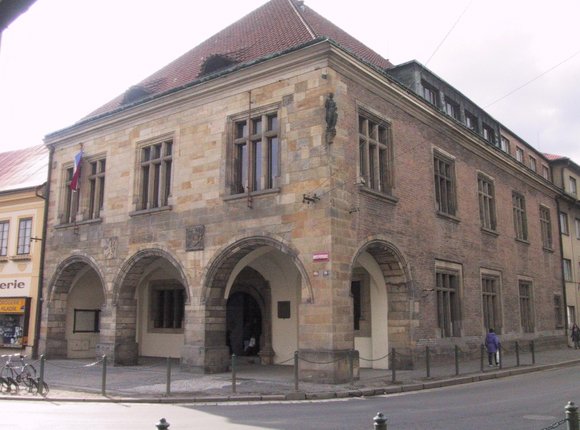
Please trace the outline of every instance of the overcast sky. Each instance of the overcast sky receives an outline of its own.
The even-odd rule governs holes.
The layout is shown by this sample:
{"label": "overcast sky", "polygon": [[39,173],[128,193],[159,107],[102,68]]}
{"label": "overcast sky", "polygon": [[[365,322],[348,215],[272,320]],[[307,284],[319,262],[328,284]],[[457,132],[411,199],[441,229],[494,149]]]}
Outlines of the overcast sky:
{"label": "overcast sky", "polygon": [[[342,1],[330,0],[306,0],[307,5],[397,65],[415,58],[487,111],[497,120],[540,151],[568,156],[580,165],[580,33],[580,0],[537,1],[533,0],[417,0],[413,1],[373,0]],[[0,152],[41,144],[44,135],[68,126],[159,69],[220,30],[266,2],[262,0],[214,0],[210,1],[182,0],[39,0],[19,18],[3,33],[0,51]]]}

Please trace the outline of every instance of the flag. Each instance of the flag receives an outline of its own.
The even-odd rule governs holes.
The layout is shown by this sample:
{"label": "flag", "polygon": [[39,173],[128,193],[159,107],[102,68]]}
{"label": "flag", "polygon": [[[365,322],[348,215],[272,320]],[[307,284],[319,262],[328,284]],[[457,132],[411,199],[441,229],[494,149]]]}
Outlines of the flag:
{"label": "flag", "polygon": [[82,150],[75,155],[74,162],[73,173],[72,178],[70,184],[70,189],[74,191],[76,191],[80,188],[80,184],[79,180],[80,176],[81,164],[83,154]]}

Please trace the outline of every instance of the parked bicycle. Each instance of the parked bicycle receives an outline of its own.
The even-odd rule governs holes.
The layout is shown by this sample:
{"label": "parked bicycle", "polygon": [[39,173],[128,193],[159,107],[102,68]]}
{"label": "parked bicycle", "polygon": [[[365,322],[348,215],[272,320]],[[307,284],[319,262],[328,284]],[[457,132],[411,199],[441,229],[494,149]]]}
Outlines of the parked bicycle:
{"label": "parked bicycle", "polygon": [[[40,383],[40,378],[36,378],[36,368],[31,364],[25,362],[26,355],[18,354],[1,355],[0,357],[6,360],[3,367],[0,370],[0,387],[3,391],[10,392],[18,392],[20,385],[24,385],[30,392],[35,394],[39,391]],[[42,383],[42,394],[46,395],[49,390],[48,384],[44,381]]]}

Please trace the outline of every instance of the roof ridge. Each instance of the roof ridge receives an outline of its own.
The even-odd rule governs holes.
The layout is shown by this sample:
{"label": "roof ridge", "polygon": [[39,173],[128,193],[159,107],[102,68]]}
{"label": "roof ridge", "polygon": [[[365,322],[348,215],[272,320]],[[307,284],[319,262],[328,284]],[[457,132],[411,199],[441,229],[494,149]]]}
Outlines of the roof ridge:
{"label": "roof ridge", "polygon": [[[304,26],[312,38],[314,40],[317,36],[313,29],[302,15],[294,2],[294,0],[287,0],[294,11],[298,17],[300,21]],[[298,1],[299,6],[304,6],[304,1],[302,0],[303,1]]]}

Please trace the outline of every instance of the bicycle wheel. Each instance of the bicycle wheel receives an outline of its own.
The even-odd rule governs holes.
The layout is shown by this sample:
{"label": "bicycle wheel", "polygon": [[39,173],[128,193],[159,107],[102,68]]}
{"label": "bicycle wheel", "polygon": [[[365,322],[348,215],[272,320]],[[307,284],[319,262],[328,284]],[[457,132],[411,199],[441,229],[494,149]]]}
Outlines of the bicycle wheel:
{"label": "bicycle wheel", "polygon": [[[43,380],[42,386],[42,390],[40,394],[44,397],[46,397],[47,396],[49,392],[49,388],[48,384],[44,381]],[[36,384],[38,393],[39,389],[38,388],[40,387],[39,382],[40,382],[38,378]]]}
{"label": "bicycle wheel", "polygon": [[32,390],[36,376],[36,370],[31,364],[26,364],[23,368],[20,374],[16,377],[17,382],[23,384],[30,391]]}
{"label": "bicycle wheel", "polygon": [[0,377],[7,379],[9,377],[15,378],[14,377],[14,372],[12,368],[7,366],[3,366],[0,370]]}
{"label": "bicycle wheel", "polygon": [[9,390],[9,385],[8,380],[1,376],[0,377],[0,392],[8,392]]}

